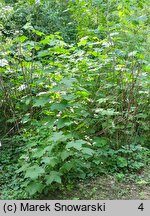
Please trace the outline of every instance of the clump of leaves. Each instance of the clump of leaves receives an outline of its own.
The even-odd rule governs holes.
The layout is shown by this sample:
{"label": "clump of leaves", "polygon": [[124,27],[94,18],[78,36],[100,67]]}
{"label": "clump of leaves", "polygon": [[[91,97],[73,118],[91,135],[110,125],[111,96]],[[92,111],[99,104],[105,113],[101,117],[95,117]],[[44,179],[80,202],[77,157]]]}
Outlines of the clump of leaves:
{"label": "clump of leaves", "polygon": [[[102,173],[141,169],[147,161],[149,136],[149,56],[147,47],[149,43],[148,17],[143,15],[147,11],[144,2],[137,3],[135,7],[131,4],[119,2],[115,6],[113,1],[100,5],[91,1],[84,0],[78,3],[70,3],[66,11],[70,19],[74,18],[76,29],[72,36],[67,32],[70,37],[69,41],[76,37],[73,44],[67,43],[58,31],[53,34],[41,30],[43,22],[39,23],[36,16],[40,14],[45,23],[48,19],[52,21],[53,17],[45,17],[46,5],[48,1],[44,1],[34,9],[35,2],[26,2],[28,10],[31,14],[21,26],[21,21],[26,12],[21,1],[11,8],[10,18],[14,20],[13,30],[16,25],[16,18],[21,15],[19,23],[21,30],[12,32],[13,36],[4,31],[7,17],[4,13],[1,18],[2,26],[1,34],[0,67],[0,92],[1,104],[0,123],[5,126],[1,128],[1,134],[12,136],[17,133],[24,147],[17,165],[18,169],[15,178],[20,178],[20,182],[24,182],[19,190],[26,188],[25,196],[33,197],[58,185],[64,184],[76,178],[83,178],[97,174]],[[58,14],[53,11],[56,17],[67,5],[61,1],[57,1],[59,8]],[[64,15],[61,23],[67,23]],[[24,13],[17,13],[23,9]],[[19,4],[19,10],[15,9]]]}

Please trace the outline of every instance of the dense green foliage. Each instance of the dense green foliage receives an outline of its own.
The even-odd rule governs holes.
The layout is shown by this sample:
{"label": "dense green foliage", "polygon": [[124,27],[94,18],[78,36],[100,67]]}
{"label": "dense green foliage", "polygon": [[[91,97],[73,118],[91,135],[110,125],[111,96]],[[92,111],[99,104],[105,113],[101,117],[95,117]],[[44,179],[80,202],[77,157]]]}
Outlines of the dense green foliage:
{"label": "dense green foliage", "polygon": [[55,1],[41,0],[39,4],[31,0],[9,1],[0,4],[0,38],[1,42],[0,55],[0,131],[2,146],[0,150],[2,155],[0,167],[3,175],[1,179],[0,186],[4,191],[0,194],[2,198],[34,198],[43,193],[46,194],[57,187],[61,188],[74,180],[108,172],[119,172],[136,171],[143,168],[148,162],[150,134],[150,76],[149,49],[150,45],[149,28],[150,23],[148,1],[121,1],[109,0]]}

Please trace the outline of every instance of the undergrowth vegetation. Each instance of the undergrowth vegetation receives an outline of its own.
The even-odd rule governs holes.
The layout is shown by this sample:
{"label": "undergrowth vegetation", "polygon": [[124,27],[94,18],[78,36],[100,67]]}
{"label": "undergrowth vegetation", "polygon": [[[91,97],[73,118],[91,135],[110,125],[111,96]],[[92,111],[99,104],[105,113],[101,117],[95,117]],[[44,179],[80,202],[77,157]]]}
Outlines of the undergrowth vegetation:
{"label": "undergrowth vegetation", "polygon": [[0,53],[0,127],[1,143],[0,152],[1,156],[0,175],[0,195],[2,199],[21,199],[36,198],[42,194],[48,194],[52,191],[78,180],[97,175],[118,172],[135,172],[141,170],[148,164],[150,152],[149,148],[150,134],[150,76],[149,49],[150,45],[149,28],[149,12],[148,1],[117,1],[113,0],[105,1],[84,0],[80,1],[48,1],[44,0],[39,3],[32,1],[21,1],[9,1],[0,4],[0,38],[1,42]]}

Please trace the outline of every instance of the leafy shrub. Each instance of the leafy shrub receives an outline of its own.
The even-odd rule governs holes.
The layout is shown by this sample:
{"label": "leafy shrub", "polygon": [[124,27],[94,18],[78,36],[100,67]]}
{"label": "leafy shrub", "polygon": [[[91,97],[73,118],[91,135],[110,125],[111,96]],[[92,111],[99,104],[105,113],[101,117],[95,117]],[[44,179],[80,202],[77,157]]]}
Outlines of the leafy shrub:
{"label": "leafy shrub", "polygon": [[[128,3],[124,9],[123,3],[119,3],[110,9],[114,2],[110,0],[110,5],[104,3],[99,12],[99,6],[91,1],[82,1],[78,4],[71,2],[65,12],[65,5],[59,1],[51,8],[55,2],[42,1],[42,4],[34,10],[34,2],[26,2],[26,11],[23,7],[23,0],[11,6],[11,12],[6,11],[0,17],[2,25],[0,60],[0,84],[1,111],[0,116],[1,130],[0,134],[5,134],[4,137],[12,137],[15,133],[19,137],[18,142],[24,144],[15,168],[14,184],[18,187],[16,181],[20,182],[19,191],[24,191],[23,198],[34,197],[41,193],[47,192],[56,186],[65,184],[77,178],[83,178],[97,174],[122,171],[122,172],[140,170],[147,162],[148,155],[149,131],[149,56],[147,48],[149,43],[148,30],[148,17],[142,15],[146,10],[145,6],[136,5],[135,9]],[[67,23],[68,15],[71,19],[76,18],[74,25],[75,29],[72,34],[72,28],[67,29],[57,25],[53,18],[58,17],[58,24]],[[13,26],[6,26],[7,20],[7,12],[13,22]],[[52,11],[52,15],[47,16],[48,12],[46,8],[47,3]],[[47,22],[52,34],[47,34],[50,30],[44,29]],[[93,11],[97,11],[97,17],[103,21],[98,22]],[[81,10],[81,17],[78,16],[78,6]],[[20,198],[21,194],[16,193],[14,197]],[[68,14],[60,17],[61,12]],[[14,30],[19,22],[18,31]],[[38,13],[42,19],[37,20]],[[2,158],[4,164],[9,162]],[[5,193],[4,197],[13,195]],[[58,10],[54,10],[58,4]],[[83,28],[84,23],[88,24]],[[9,27],[12,33],[8,32]],[[61,29],[61,34],[57,31]],[[26,17],[27,13],[31,14]],[[70,11],[73,13],[71,17]]]}

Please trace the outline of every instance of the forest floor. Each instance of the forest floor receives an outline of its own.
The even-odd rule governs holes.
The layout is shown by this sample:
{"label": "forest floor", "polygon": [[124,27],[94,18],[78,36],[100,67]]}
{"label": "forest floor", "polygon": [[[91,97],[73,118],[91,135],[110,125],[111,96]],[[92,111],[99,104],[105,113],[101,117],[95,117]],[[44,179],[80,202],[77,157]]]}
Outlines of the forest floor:
{"label": "forest floor", "polygon": [[[61,189],[54,188],[54,192],[49,193],[49,195],[42,195],[37,199],[48,200],[120,200],[146,200],[150,200],[150,162],[143,170],[136,172],[132,173],[128,172],[125,174],[121,173],[113,173],[115,174],[110,173],[103,175],[96,176],[81,180],[75,181],[73,184],[72,182],[68,183],[66,187],[62,186]],[[12,187],[13,180],[12,175],[13,170],[10,170],[10,165],[16,162],[16,156],[13,161],[13,155],[10,149],[6,149],[1,156],[4,156],[1,158],[2,162],[1,169],[4,165],[4,172],[0,174],[0,199],[2,199],[1,192],[6,189],[8,190],[8,187]],[[5,198],[7,195],[5,192]]]}
{"label": "forest floor", "polygon": [[150,198],[150,170],[148,166],[147,168],[142,171],[139,173],[133,174],[129,173],[125,175],[122,174],[106,175],[101,176],[77,182],[76,182],[75,186],[71,186],[66,189],[67,190],[59,191],[58,191],[57,195],[55,190],[55,195],[53,194],[45,199],[59,199],[68,200],[66,199],[73,200],[119,200],[117,199],[124,200],[149,200]]}

